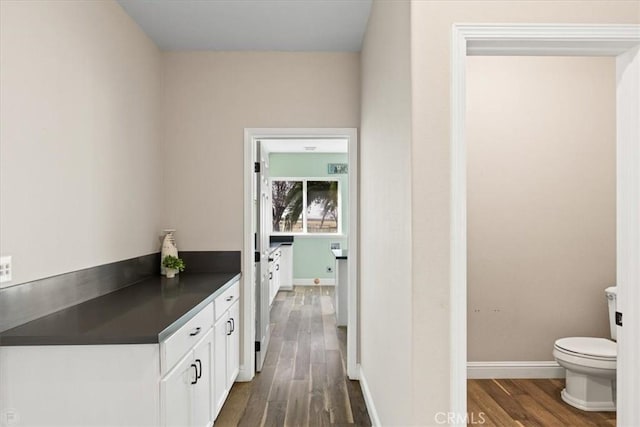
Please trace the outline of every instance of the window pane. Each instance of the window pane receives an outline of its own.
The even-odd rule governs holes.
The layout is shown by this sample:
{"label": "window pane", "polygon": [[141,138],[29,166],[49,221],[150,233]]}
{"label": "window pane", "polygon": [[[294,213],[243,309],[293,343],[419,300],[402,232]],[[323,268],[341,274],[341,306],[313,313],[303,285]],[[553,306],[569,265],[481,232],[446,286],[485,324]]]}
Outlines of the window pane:
{"label": "window pane", "polygon": [[307,233],[338,233],[338,181],[307,181]]}
{"label": "window pane", "polygon": [[301,181],[272,181],[272,228],[273,232],[303,232],[303,227],[302,216],[303,194],[302,192],[303,186]]}

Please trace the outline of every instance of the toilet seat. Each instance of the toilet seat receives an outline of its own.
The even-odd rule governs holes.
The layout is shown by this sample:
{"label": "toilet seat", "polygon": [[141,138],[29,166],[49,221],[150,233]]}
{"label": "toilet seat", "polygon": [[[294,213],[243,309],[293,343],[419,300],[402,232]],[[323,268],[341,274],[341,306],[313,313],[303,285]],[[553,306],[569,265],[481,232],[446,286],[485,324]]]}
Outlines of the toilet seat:
{"label": "toilet seat", "polygon": [[570,337],[568,338],[562,338],[557,340],[554,345],[555,349],[567,354],[579,357],[603,361],[611,361],[615,362],[617,357],[617,347],[616,342],[605,338],[585,337]]}
{"label": "toilet seat", "polygon": [[602,373],[609,371],[615,372],[617,361],[617,350],[615,342],[604,338],[580,337],[571,337],[559,339],[555,342],[553,354],[556,359],[570,365],[575,369],[579,370],[588,369],[595,369]]}

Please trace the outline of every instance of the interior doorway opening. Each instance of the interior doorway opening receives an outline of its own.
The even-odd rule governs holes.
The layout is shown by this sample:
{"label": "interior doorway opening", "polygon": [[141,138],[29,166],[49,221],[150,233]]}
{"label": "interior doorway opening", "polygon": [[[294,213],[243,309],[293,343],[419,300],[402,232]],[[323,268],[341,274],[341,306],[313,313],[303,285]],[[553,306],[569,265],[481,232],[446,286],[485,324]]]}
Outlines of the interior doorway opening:
{"label": "interior doorway opening", "polygon": [[[347,361],[347,376],[351,379],[358,379],[358,278],[357,274],[358,232],[357,130],[350,128],[328,129],[287,129],[245,129],[245,171],[243,278],[243,315],[244,323],[242,340],[240,381],[249,381],[262,366],[270,338],[269,321],[270,302],[275,298],[274,283],[282,283],[287,291],[293,285],[334,285],[338,276],[331,277],[333,267],[325,260],[321,265],[325,272],[312,271],[307,274],[312,277],[300,277],[300,266],[296,264],[296,278],[273,281],[274,274],[286,277],[279,268],[282,264],[273,257],[284,258],[273,248],[293,242],[293,260],[297,241],[300,250],[313,251],[313,246],[319,246],[315,258],[326,256],[333,257],[330,248],[336,244],[348,250],[348,261],[341,283],[335,283],[337,295],[341,289],[346,291],[342,302],[346,309]],[[317,170],[304,177],[293,168],[308,152],[326,155],[337,155],[333,162],[321,165],[324,174]],[[276,176],[271,174],[270,165],[279,165]]]}
{"label": "interior doorway opening", "polygon": [[452,97],[451,144],[452,148],[451,215],[451,356],[451,411],[457,414],[467,414],[467,380],[467,222],[466,163],[467,149],[465,139],[466,88],[465,83],[466,57],[472,55],[612,56],[616,61],[616,194],[616,233],[618,308],[626,320],[623,328],[618,327],[617,358],[617,420],[620,425],[635,425],[640,423],[640,410],[635,403],[638,399],[636,378],[640,378],[640,369],[633,360],[635,353],[640,346],[640,313],[635,309],[640,301],[640,290],[636,285],[640,277],[640,225],[637,220],[640,213],[640,148],[637,143],[640,138],[640,101],[640,27],[633,25],[477,25],[461,24],[454,25],[452,37]]}

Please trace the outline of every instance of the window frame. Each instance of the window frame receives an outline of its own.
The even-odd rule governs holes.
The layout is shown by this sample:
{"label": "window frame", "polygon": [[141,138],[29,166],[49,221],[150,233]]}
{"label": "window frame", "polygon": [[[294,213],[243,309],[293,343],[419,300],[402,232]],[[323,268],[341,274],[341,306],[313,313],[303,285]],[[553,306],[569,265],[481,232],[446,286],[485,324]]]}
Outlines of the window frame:
{"label": "window frame", "polygon": [[[270,196],[269,198],[270,212],[273,212],[273,181],[295,181],[302,182],[303,201],[302,218],[303,232],[279,231],[273,231],[273,218],[271,217],[270,226],[270,234],[278,236],[287,235],[285,236],[322,237],[343,237],[342,226],[342,208],[341,183],[339,178],[327,177],[311,177],[305,176],[303,177],[269,177],[268,183],[269,183]],[[332,232],[312,233],[308,232],[307,223],[307,183],[310,181],[317,181],[336,182],[337,186],[337,232]]]}

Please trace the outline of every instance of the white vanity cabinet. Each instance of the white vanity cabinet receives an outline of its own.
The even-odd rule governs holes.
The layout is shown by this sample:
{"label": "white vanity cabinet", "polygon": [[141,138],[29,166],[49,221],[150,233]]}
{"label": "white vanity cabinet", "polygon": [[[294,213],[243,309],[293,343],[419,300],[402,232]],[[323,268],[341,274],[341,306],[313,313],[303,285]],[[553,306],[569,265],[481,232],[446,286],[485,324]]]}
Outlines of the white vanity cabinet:
{"label": "white vanity cabinet", "polygon": [[240,339],[239,287],[237,283],[215,299],[214,350],[214,367],[213,391],[214,419],[218,415],[239,372],[240,353],[239,355]]}

